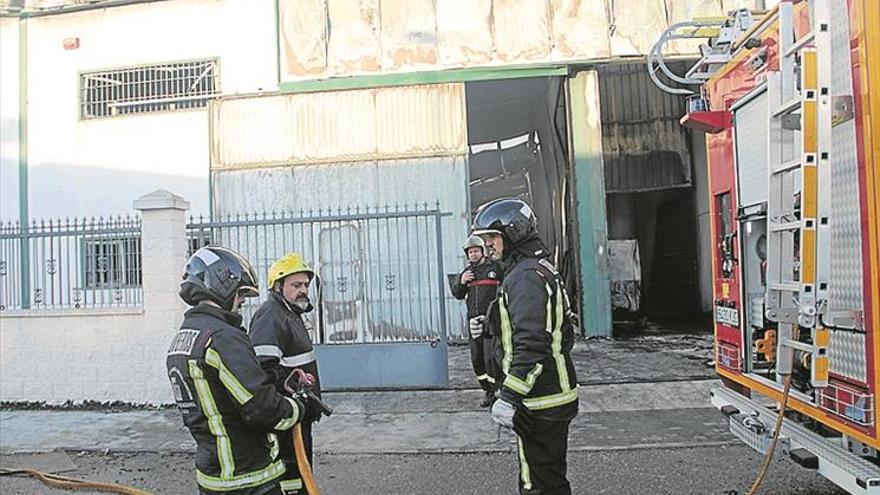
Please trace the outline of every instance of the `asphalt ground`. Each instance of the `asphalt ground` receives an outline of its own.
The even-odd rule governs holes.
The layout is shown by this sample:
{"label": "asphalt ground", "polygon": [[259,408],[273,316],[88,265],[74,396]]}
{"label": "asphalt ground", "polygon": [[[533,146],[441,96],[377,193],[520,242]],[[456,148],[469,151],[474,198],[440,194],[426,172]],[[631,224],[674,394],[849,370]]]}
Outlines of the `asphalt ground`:
{"label": "asphalt ground", "polygon": [[[702,494],[745,495],[761,463],[759,455],[742,445],[724,446],[619,450],[569,453],[569,478],[575,494]],[[382,454],[376,455],[324,454],[316,457],[316,479],[323,493],[329,495],[405,494],[410,495],[495,495],[516,493],[517,464],[513,453],[475,453],[471,454]],[[69,453],[76,469],[67,475],[136,486],[157,494],[178,495],[197,493],[192,471],[192,455],[181,453],[91,453]],[[846,494],[814,472],[806,470],[780,455],[774,462],[759,493],[781,495],[842,495]],[[0,491],[7,495],[65,495],[71,492],[48,488],[34,479],[2,477],[0,481]],[[8,456],[0,455],[0,464],[6,464]]]}
{"label": "asphalt ground", "polygon": [[[716,493],[728,495],[745,493],[760,464],[760,457],[732,437],[721,414],[709,405],[708,390],[719,385],[711,365],[712,336],[696,332],[671,335],[663,329],[624,339],[595,339],[578,341],[573,352],[580,384],[581,412],[572,424],[569,440],[569,475],[576,493]],[[512,434],[493,425],[486,410],[479,407],[481,393],[474,378],[466,344],[449,347],[450,385],[444,390],[332,392],[325,397],[337,410],[316,427],[316,476],[325,494],[499,494],[516,492],[515,440]],[[24,465],[77,477],[128,484],[160,494],[195,493],[192,458],[193,443],[174,409],[139,409],[116,405],[110,408],[60,410],[8,408],[0,411],[0,466]],[[775,461],[762,493],[795,494],[840,494],[829,482],[781,457]],[[69,493],[50,489],[31,479],[1,477],[0,494]]]}

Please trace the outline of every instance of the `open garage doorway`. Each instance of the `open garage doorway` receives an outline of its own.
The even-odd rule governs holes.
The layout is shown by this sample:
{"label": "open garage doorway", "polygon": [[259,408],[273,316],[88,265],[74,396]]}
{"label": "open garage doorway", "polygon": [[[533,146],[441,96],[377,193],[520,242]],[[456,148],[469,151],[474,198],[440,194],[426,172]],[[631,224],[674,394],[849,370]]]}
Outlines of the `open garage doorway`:
{"label": "open garage doorway", "polygon": [[555,76],[472,82],[465,83],[469,150],[469,191],[471,212],[487,201],[503,197],[517,197],[529,203],[537,216],[539,232],[553,255],[552,259],[564,277],[572,296],[576,296],[577,276],[574,230],[575,224],[572,217],[568,144],[566,82],[564,77]]}

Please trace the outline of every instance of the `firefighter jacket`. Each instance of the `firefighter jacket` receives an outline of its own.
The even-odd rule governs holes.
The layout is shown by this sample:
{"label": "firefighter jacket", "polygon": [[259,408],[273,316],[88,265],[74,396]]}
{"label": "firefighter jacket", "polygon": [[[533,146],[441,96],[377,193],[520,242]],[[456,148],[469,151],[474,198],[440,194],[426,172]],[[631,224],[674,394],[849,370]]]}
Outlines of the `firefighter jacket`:
{"label": "firefighter jacket", "polygon": [[[486,259],[478,264],[469,264],[459,275],[452,287],[452,293],[455,298],[460,300],[466,298],[467,312],[468,319],[480,316],[485,316],[489,307],[497,297],[502,275],[501,264],[496,261]],[[476,277],[465,285],[461,285],[461,275],[468,270],[472,271]]]}
{"label": "firefighter jacket", "polygon": [[302,407],[295,401],[278,394],[262,369],[245,332],[240,326],[242,316],[205,304],[199,304],[188,311],[167,352],[166,367],[178,407],[182,414],[184,423],[197,443],[196,462],[198,484],[207,492],[240,492],[272,482],[284,473],[284,464],[275,460],[273,432],[288,430],[298,422]]}
{"label": "firefighter jacket", "polygon": [[499,396],[511,403],[520,405],[532,415],[549,419],[570,419],[576,415],[578,406],[578,388],[575,370],[570,354],[574,341],[574,329],[569,311],[568,297],[560,275],[546,258],[547,252],[539,240],[535,239],[515,250],[508,261],[497,304],[490,311],[490,326],[495,337],[495,359],[500,365]]}
{"label": "firefighter jacket", "polygon": [[[313,375],[315,379],[314,393],[320,397],[321,392],[316,355],[307,329],[298,308],[287,303],[281,294],[272,291],[266,301],[258,308],[251,321],[249,332],[257,356],[263,368],[273,379],[279,392],[286,394],[284,382],[293,370],[298,368]],[[320,419],[320,412],[311,404],[307,403],[304,421],[311,422]]]}

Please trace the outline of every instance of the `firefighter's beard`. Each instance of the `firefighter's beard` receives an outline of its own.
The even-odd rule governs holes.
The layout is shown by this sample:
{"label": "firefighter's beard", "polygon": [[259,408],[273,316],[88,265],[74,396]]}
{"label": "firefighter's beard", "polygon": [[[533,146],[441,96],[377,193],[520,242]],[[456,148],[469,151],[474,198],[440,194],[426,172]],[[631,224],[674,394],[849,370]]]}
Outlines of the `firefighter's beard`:
{"label": "firefighter's beard", "polygon": [[312,304],[309,298],[307,297],[302,297],[298,298],[292,302],[292,306],[294,306],[299,312],[304,313],[310,312],[313,308]]}

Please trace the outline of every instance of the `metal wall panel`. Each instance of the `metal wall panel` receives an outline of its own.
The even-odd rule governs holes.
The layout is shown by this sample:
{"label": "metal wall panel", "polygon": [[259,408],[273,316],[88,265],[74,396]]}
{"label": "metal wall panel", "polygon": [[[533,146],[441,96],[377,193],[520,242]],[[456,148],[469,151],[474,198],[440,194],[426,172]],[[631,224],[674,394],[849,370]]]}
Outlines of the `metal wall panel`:
{"label": "metal wall panel", "polygon": [[[831,155],[831,200],[830,211],[826,210],[821,214],[829,214],[831,230],[830,250],[829,313],[841,316],[845,320],[864,314],[863,267],[862,236],[867,235],[862,229],[862,218],[856,138],[856,121],[852,119],[833,127],[831,131],[832,150]],[[866,335],[844,332],[832,332],[829,348],[830,371],[864,383],[867,379]],[[853,95],[852,64],[850,48],[850,31],[847,23],[831,23],[832,49],[832,86],[835,95]],[[845,0],[832,0],[832,11],[846,11]]]}
{"label": "metal wall panel", "polygon": [[[467,194],[468,168],[466,155],[445,157],[380,160],[225,171],[216,171],[212,177],[215,202],[214,213],[219,219],[238,213],[305,211],[321,209],[359,208],[362,213],[366,207],[384,209],[386,205],[393,211],[398,205],[433,204],[439,202],[440,209],[451,214],[442,220],[444,272],[458,272],[465,264],[460,244],[468,233],[469,217]],[[451,337],[466,337],[464,305],[446,293],[449,332]],[[433,246],[423,246],[420,236],[413,234],[409,239],[388,247],[386,251],[391,259],[399,257],[399,252],[424,252],[427,257]]]}
{"label": "metal wall panel", "polygon": [[222,98],[211,104],[211,170],[225,170],[301,164],[326,163],[388,158],[466,154],[465,100],[463,83],[444,84],[312,93]]}
{"label": "metal wall panel", "polygon": [[[679,124],[679,120],[686,110],[684,98],[661,91],[652,84],[643,63],[603,65],[598,68],[606,187],[607,192],[637,192],[686,186],[691,183],[691,159],[687,130]],[[682,74],[689,63],[674,63],[669,67]]]}
{"label": "metal wall panel", "polygon": [[768,118],[769,110],[767,93],[763,92],[738,108],[735,113],[736,125],[735,129],[736,157],[736,165],[738,170],[739,184],[738,189],[740,206],[751,206],[767,200],[768,194],[768,150],[769,122]]}

